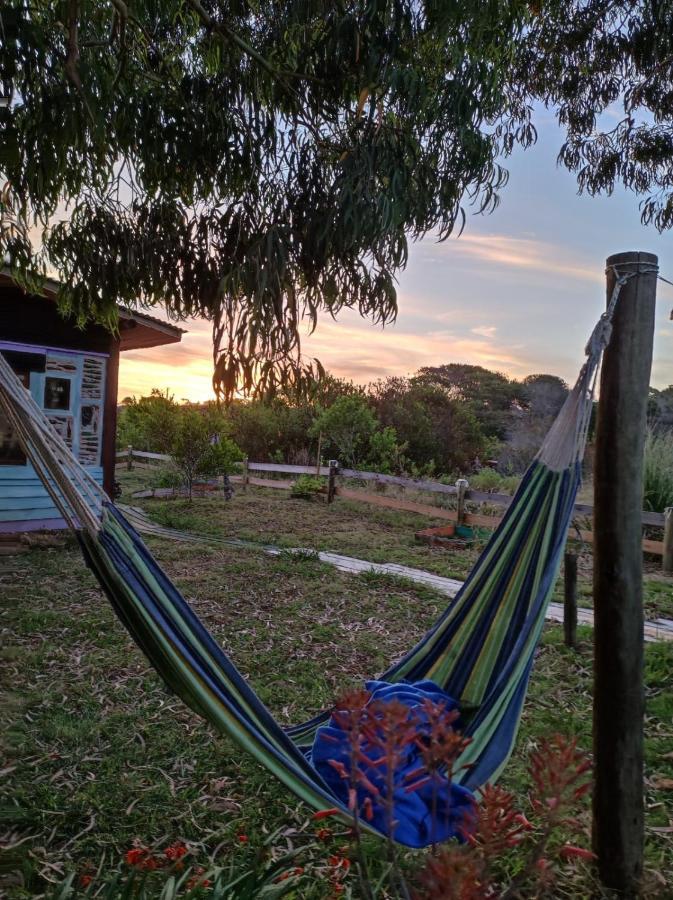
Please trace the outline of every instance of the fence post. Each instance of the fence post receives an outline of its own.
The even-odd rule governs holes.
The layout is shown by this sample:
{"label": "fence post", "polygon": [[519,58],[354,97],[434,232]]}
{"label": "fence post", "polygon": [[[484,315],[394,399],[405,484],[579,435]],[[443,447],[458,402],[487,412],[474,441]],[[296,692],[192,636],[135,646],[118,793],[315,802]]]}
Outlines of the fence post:
{"label": "fence post", "polygon": [[459,526],[464,524],[465,516],[465,496],[469,486],[468,480],[461,478],[456,481],[455,485],[458,490],[457,501],[457,520],[456,524]]}
{"label": "fence post", "polygon": [[564,559],[564,616],[563,620],[565,644],[569,647],[575,649],[576,645],[577,619],[577,557],[574,553],[566,552]]}
{"label": "fence post", "polygon": [[603,358],[595,447],[594,482],[594,732],[593,849],[597,856],[598,872],[604,886],[627,897],[637,896],[642,873],[644,844],[643,760],[644,704],[642,570],[642,514],[643,456],[655,319],[657,256],[642,252],[625,252],[607,259],[607,296],[610,300],[618,276],[627,275],[614,313],[611,339]]}
{"label": "fence post", "polygon": [[133,449],[131,445],[128,445],[127,450],[127,470],[130,471],[133,469]]}
{"label": "fence post", "polygon": [[662,568],[663,574],[669,575],[673,575],[673,507],[667,507],[664,513],[665,521]]}
{"label": "fence post", "polygon": [[322,431],[319,432],[317,451],[316,468],[316,476],[320,477],[321,461],[322,439]]}
{"label": "fence post", "polygon": [[330,460],[329,463],[328,488],[327,495],[327,503],[330,504],[333,502],[336,492],[336,480],[339,464],[337,460]]}
{"label": "fence post", "polygon": [[249,461],[247,457],[242,461],[242,489],[244,492],[247,490],[249,475]]}

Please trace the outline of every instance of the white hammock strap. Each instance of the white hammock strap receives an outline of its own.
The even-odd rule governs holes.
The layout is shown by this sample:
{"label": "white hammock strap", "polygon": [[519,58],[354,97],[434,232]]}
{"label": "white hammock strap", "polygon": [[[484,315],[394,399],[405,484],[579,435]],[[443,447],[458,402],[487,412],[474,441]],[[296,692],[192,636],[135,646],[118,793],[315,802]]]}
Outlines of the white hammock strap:
{"label": "white hammock strap", "polygon": [[575,384],[541,446],[536,458],[555,471],[565,470],[584,457],[592,411],[598,371],[602,355],[611,338],[613,318],[622,289],[629,280],[639,274],[659,272],[657,266],[635,262],[623,264],[635,267],[629,271],[621,272],[614,266],[615,283],[607,306],[593,330],[585,348],[587,358]]}

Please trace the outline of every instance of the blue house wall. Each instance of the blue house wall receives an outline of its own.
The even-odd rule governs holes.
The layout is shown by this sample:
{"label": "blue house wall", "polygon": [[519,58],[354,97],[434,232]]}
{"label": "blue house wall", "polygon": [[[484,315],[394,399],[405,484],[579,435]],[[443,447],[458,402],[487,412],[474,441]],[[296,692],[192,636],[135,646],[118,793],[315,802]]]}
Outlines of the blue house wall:
{"label": "blue house wall", "polygon": [[[44,370],[24,373],[24,381],[32,396],[75,455],[99,483],[103,482],[102,454],[108,354],[63,349],[4,341],[0,341],[0,352],[31,354],[43,360],[39,368]],[[64,527],[65,524],[45,487],[30,464],[26,462],[14,465],[0,464],[0,532],[10,532]]]}

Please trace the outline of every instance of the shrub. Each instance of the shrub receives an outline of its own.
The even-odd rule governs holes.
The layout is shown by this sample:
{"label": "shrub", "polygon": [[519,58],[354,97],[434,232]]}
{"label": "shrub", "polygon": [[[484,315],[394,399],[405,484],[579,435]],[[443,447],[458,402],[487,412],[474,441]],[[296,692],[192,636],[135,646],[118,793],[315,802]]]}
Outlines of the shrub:
{"label": "shrub", "polygon": [[210,475],[226,475],[230,473],[235,462],[242,458],[242,452],[232,440],[221,434],[213,433],[212,429],[215,423],[195,407],[187,407],[182,409],[176,435],[170,450],[173,461],[183,478],[191,501],[194,481],[199,477]]}
{"label": "shrub", "polygon": [[657,512],[662,512],[668,507],[673,506],[673,431],[664,432],[648,429],[645,442],[644,455],[644,464],[643,505],[644,509]]}
{"label": "shrub", "polygon": [[399,443],[396,429],[390,425],[372,435],[370,441],[370,453],[367,465],[375,471],[385,474],[398,474],[406,470],[408,460],[405,455],[407,448],[407,442]]}
{"label": "shrub", "polygon": [[317,494],[325,493],[325,484],[323,479],[317,476],[313,476],[305,474],[298,477],[293,486],[291,493],[291,497],[306,499],[311,499]]}
{"label": "shrub", "polygon": [[312,425],[311,435],[316,438],[322,432],[325,447],[333,450],[344,467],[353,467],[364,458],[369,448],[371,438],[376,429],[378,422],[365,399],[357,395],[340,397],[329,407],[321,412]]}
{"label": "shrub", "polygon": [[469,480],[470,487],[480,491],[497,493],[495,492],[499,492],[504,478],[494,469],[489,467],[485,467],[470,477]]}

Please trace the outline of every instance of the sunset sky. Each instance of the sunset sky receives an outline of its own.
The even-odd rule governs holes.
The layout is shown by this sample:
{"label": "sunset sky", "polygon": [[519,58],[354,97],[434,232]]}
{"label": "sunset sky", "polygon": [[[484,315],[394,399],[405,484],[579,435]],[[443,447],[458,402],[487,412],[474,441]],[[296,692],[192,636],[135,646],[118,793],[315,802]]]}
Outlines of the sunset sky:
{"label": "sunset sky", "polygon": [[[673,282],[673,233],[661,235],[641,225],[637,197],[620,190],[611,197],[577,196],[575,177],[555,165],[562,136],[549,115],[538,117],[539,139],[536,146],[509,159],[510,181],[502,193],[501,206],[490,216],[469,215],[463,235],[440,244],[429,237],[411,247],[409,264],[399,279],[397,322],[382,329],[347,311],[335,322],[326,317],[303,343],[305,355],[318,357],[330,372],[363,384],[390,375],[410,375],[421,366],[455,362],[474,363],[518,377],[547,371],[572,382],[580,368],[585,341],[605,303],[604,262],[610,254],[627,250],[646,250],[658,254],[661,274]],[[120,371],[120,398],[148,393],[152,387],[169,388],[177,399],[203,400],[211,397],[212,353],[209,323],[190,319],[181,344],[124,354]],[[673,383],[673,288],[659,281],[657,319],[652,383],[660,388]]]}

